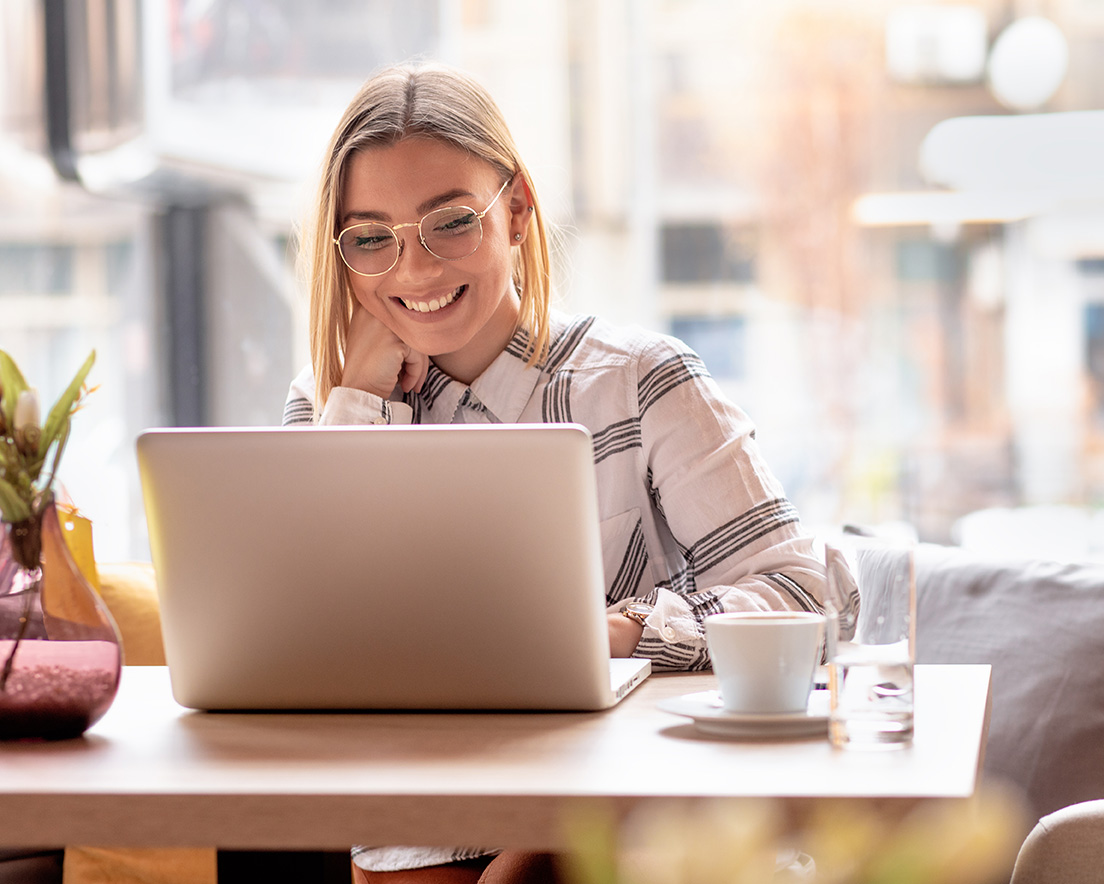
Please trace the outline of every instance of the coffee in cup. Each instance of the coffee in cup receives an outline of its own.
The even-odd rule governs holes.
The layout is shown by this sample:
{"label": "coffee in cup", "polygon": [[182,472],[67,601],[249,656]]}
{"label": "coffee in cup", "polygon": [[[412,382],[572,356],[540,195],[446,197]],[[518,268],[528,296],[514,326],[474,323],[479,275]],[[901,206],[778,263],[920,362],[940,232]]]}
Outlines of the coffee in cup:
{"label": "coffee in cup", "polygon": [[774,714],[804,712],[807,708],[817,666],[821,659],[826,618],[818,613],[789,611],[724,612],[705,618],[706,637],[724,707],[728,711],[745,714]]}

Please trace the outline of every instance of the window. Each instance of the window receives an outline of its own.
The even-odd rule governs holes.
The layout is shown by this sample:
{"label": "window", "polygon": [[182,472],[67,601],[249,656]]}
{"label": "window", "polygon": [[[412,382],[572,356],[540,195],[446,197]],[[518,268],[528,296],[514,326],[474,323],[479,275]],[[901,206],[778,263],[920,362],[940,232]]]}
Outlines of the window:
{"label": "window", "polygon": [[[119,176],[121,193],[109,199],[39,179],[14,151],[0,165],[0,341],[47,391],[68,377],[91,346],[97,347],[96,396],[78,422],[66,462],[73,497],[96,523],[97,552],[107,557],[147,555],[132,439],[143,427],[176,421],[177,392],[204,384],[203,420],[214,424],[276,423],[290,379],[309,359],[306,293],[292,269],[298,228],[331,130],[358,85],[380,65],[419,57],[458,65],[485,83],[503,108],[557,236],[555,287],[566,308],[672,332],[701,354],[709,370],[760,423],[772,469],[788,473],[787,492],[810,522],[910,520],[925,540],[948,539],[956,519],[977,508],[1046,500],[1104,502],[1104,231],[1093,169],[1066,162],[1073,144],[1056,136],[1020,153],[1020,177],[1064,180],[1046,223],[1022,217],[1025,180],[1001,179],[966,129],[946,168],[923,145],[944,122],[964,118],[1012,127],[1027,116],[1056,122],[1104,112],[1104,21],[1085,19],[1084,9],[1103,0],[1048,4],[1046,12],[1081,48],[1064,87],[1039,114],[1009,115],[980,82],[967,87],[889,84],[886,5],[788,0],[759,5],[707,0],[599,4],[437,0],[147,0],[85,4],[70,17],[75,132],[121,119],[103,141],[75,143],[82,160],[102,150],[100,173]],[[41,82],[41,42],[30,3],[0,3],[0,43],[11,50],[0,67],[0,134],[32,152],[46,142],[40,109],[27,98]],[[119,200],[138,170],[127,151],[105,151],[142,127],[142,143],[163,163]],[[166,247],[169,215],[191,217],[175,250]],[[1094,459],[1074,464],[1070,440],[1083,437]],[[174,324],[175,308],[190,306],[202,321]],[[1001,26],[998,4],[987,4],[990,28]],[[187,299],[168,296],[177,281],[187,281]],[[1045,413],[1047,433],[1028,418]]]}
{"label": "window", "polygon": [[1099,426],[1104,426],[1104,303],[1087,303],[1084,308],[1084,336],[1085,348],[1084,352],[1085,368],[1088,379],[1091,399],[1090,408],[1093,421]]}
{"label": "window", "polygon": [[39,244],[5,243],[0,245],[0,295],[48,295],[69,293],[73,287],[74,250],[71,246]]}
{"label": "window", "polygon": [[692,348],[703,360],[711,375],[717,379],[734,380],[742,379],[745,374],[745,320],[740,316],[680,316],[672,319],[670,323],[671,333]]}
{"label": "window", "polygon": [[953,280],[960,275],[960,262],[953,246],[929,240],[906,240],[898,243],[896,249],[896,274],[898,279],[904,282],[941,282]]}
{"label": "window", "polygon": [[747,244],[718,224],[698,223],[694,224],[667,224],[661,230],[662,273],[664,281],[674,283],[701,283],[718,282],[751,283],[755,277],[754,258]]}

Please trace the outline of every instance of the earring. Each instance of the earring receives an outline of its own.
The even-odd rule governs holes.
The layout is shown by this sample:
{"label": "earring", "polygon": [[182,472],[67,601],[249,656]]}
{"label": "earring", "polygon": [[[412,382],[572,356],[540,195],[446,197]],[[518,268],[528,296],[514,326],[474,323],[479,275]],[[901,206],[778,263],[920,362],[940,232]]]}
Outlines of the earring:
{"label": "earring", "polygon": [[534,206],[530,205],[527,209],[528,212],[531,213],[534,211]]}
{"label": "earring", "polygon": [[514,238],[515,241],[519,241],[520,242],[523,236],[519,233],[515,233]]}

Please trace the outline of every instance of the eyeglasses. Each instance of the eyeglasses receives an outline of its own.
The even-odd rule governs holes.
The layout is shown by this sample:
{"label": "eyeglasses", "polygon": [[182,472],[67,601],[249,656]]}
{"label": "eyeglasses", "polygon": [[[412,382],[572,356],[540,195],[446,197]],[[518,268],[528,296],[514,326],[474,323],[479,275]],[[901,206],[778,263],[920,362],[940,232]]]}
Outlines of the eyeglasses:
{"label": "eyeglasses", "polygon": [[446,207],[429,212],[418,222],[403,223],[391,226],[377,221],[353,225],[342,230],[334,240],[344,262],[353,272],[366,277],[380,276],[390,271],[397,263],[405,248],[405,241],[398,236],[397,231],[407,227],[417,227],[420,242],[429,253],[442,260],[458,260],[473,254],[481,245],[483,233],[481,222],[513,179],[509,178],[502,186],[482,213],[465,206]]}

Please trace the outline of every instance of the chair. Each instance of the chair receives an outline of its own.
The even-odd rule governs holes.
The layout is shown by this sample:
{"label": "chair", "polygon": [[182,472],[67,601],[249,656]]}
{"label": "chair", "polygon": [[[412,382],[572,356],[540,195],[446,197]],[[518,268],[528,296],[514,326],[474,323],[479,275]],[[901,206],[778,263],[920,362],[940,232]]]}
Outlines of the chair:
{"label": "chair", "polygon": [[1097,884],[1104,874],[1104,800],[1092,800],[1068,806],[1042,817],[1031,831],[1021,847],[1014,868],[1010,884]]}
{"label": "chair", "polygon": [[2,849],[0,853],[0,884],[62,884],[62,871],[63,851],[59,849]]}

